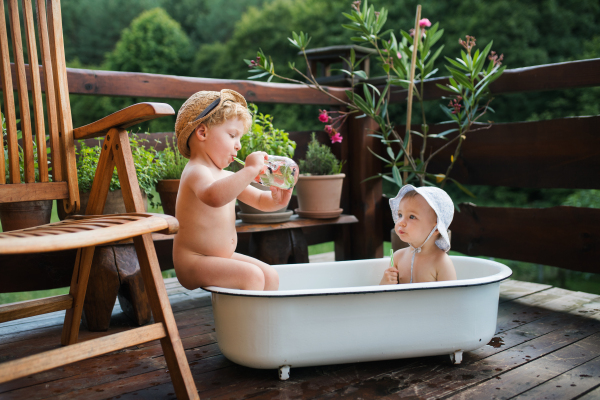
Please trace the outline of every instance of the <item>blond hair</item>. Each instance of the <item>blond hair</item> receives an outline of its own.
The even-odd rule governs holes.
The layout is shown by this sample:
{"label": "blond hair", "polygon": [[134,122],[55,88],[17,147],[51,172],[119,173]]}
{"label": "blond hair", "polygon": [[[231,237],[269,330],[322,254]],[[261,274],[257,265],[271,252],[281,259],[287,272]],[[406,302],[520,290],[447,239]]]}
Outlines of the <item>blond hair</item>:
{"label": "blond hair", "polygon": [[252,121],[251,115],[247,107],[235,102],[227,101],[217,110],[204,121],[203,122],[207,128],[222,124],[228,120],[235,118],[237,118],[241,120],[243,124],[243,132],[246,133],[250,128]]}

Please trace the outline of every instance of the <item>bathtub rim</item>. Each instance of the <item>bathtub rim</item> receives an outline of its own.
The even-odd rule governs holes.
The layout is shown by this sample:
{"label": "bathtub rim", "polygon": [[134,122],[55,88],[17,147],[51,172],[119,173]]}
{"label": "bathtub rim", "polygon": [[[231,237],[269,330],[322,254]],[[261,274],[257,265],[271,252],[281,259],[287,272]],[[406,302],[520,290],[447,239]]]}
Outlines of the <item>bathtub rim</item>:
{"label": "bathtub rim", "polygon": [[[381,285],[335,288],[307,289],[301,289],[277,291],[262,291],[235,289],[224,288],[215,286],[202,287],[203,290],[215,294],[245,297],[260,297],[267,298],[321,296],[363,294],[372,293],[384,293],[410,291],[467,287],[480,286],[497,283],[508,279],[513,273],[511,269],[505,265],[495,261],[483,259],[477,259],[485,263],[490,263],[500,267],[500,271],[495,274],[480,278],[462,279],[461,280],[419,283],[402,284],[392,285]],[[315,266],[321,263],[304,263],[302,264],[286,264],[286,266],[294,267],[304,265]],[[450,256],[454,259],[476,259],[476,257],[459,256]],[[341,262],[346,262],[357,263],[366,261],[368,260],[350,260]],[[285,265],[279,265],[275,267],[282,267]]]}

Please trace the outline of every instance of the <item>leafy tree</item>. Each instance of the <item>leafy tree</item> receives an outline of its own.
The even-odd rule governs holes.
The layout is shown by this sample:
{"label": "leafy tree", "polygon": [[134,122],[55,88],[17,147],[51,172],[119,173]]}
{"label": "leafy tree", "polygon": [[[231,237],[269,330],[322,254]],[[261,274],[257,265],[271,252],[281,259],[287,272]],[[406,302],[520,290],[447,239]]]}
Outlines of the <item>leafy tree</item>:
{"label": "leafy tree", "polygon": [[[594,22],[600,15],[600,3],[594,2],[544,0],[528,4],[517,0],[496,0],[492,2],[480,0],[434,0],[424,4],[422,16],[439,23],[445,33],[441,43],[445,45],[438,68],[446,56],[451,56],[461,50],[457,39],[468,34],[476,37],[479,44],[494,41],[494,50],[505,55],[504,62],[514,68],[593,57],[595,46],[592,38],[600,36],[600,26]],[[288,61],[295,61],[300,66],[302,61],[287,40],[292,31],[311,32],[311,48],[350,43],[348,35],[340,26],[346,20],[340,13],[349,9],[349,0],[333,0],[325,2],[317,0],[274,0],[260,8],[249,8],[236,25],[231,38],[223,43],[218,42],[201,46],[196,56],[194,70],[197,76],[236,79],[245,79],[248,75],[241,60],[255,58],[254,50],[259,47],[272,56],[281,74],[286,69]],[[530,93],[498,96],[494,101],[495,122],[526,120],[537,117],[550,118],[594,113],[597,108],[596,96],[588,96],[594,89],[577,89],[569,96],[566,91]],[[372,0],[377,9],[384,5],[389,11],[387,26],[407,30],[413,26],[417,0]],[[437,102],[431,102],[427,111],[432,120],[442,120]],[[306,126],[304,121],[317,118],[314,110],[312,115],[307,114],[298,120],[300,129],[313,129],[319,126]],[[404,120],[405,106],[397,105],[390,111],[399,122]],[[298,130],[278,117],[286,129]],[[590,98],[583,105],[578,98]],[[276,109],[291,107],[278,105]],[[420,119],[416,116],[414,123],[419,123]]]}
{"label": "leafy tree", "polygon": [[[155,8],[144,12],[132,21],[130,26],[123,30],[121,37],[113,52],[109,53],[106,61],[101,68],[110,70],[178,75],[188,75],[191,50],[189,39],[181,29],[180,25],[175,21],[161,8]],[[72,113],[75,126],[87,124],[118,110],[140,101],[142,99],[128,98],[117,98],[79,95],[72,97]],[[152,131],[172,131],[176,117],[158,119],[142,125],[142,129],[148,129]],[[179,108],[183,101],[177,100],[168,101],[175,109]],[[69,64],[72,68],[77,66],[79,62],[75,61]]]}
{"label": "leafy tree", "polygon": [[236,23],[248,7],[253,6],[260,6],[265,0],[247,0],[243,1],[235,0],[181,0],[177,1],[165,0],[160,0],[161,7],[165,9],[169,14],[173,18],[181,24],[182,28],[188,35],[195,48],[204,44],[216,42],[223,42],[229,39],[234,29]]}
{"label": "leafy tree", "polygon": [[159,6],[159,0],[128,0],[125,7],[122,1],[114,0],[61,0],[61,6],[66,59],[71,62],[77,59],[84,65],[100,65],[104,60],[105,54],[113,50],[115,45],[119,39],[122,31],[137,16],[143,11]]}
{"label": "leafy tree", "polygon": [[107,57],[106,64],[109,70],[179,75],[186,75],[189,71],[191,48],[189,39],[178,23],[173,20],[162,8],[155,8],[151,10],[145,11],[132,21],[130,26],[122,31],[121,37],[114,50]]}

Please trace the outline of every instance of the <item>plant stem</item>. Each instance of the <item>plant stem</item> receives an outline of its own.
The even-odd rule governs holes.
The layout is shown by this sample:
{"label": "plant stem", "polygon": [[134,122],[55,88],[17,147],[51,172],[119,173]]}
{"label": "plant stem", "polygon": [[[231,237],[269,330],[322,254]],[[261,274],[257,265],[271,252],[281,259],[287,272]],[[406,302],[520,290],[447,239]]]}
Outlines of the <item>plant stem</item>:
{"label": "plant stem", "polygon": [[[421,151],[421,155],[420,157],[423,162],[425,159],[425,152],[428,132],[424,107],[423,97],[424,93],[424,72],[422,69],[421,73],[420,86],[421,86],[419,100],[422,112],[423,141]],[[426,170],[426,164],[424,164],[423,173],[419,175],[421,187],[424,185],[424,181]]]}
{"label": "plant stem", "polygon": [[462,131],[459,131],[459,142],[455,150],[452,161],[446,172],[445,176],[440,186],[443,190],[448,177],[452,170],[454,165],[458,158],[462,144],[464,140],[464,136]]}
{"label": "plant stem", "polygon": [[[412,153],[411,133],[410,135],[411,127],[411,123],[412,105],[414,85],[414,78],[416,63],[416,58],[418,51],[418,47],[420,36],[420,27],[419,23],[421,15],[421,5],[418,5],[417,8],[414,33],[413,49],[411,61],[410,76],[410,80],[408,92],[408,101],[406,125],[406,132],[408,133],[408,137],[405,154],[405,165],[408,160],[408,155]],[[408,171],[404,171],[403,184],[408,179]]]}

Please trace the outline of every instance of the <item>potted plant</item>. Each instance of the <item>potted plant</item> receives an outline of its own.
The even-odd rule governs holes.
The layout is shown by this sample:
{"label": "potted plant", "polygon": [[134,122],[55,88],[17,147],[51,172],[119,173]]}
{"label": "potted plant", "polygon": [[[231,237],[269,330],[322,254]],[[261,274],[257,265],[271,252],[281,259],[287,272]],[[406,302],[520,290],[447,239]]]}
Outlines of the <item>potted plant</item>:
{"label": "potted plant", "polygon": [[164,213],[170,215],[175,216],[175,208],[181,175],[189,159],[182,156],[177,149],[176,140],[174,136],[170,138],[166,138],[166,148],[158,153],[163,165],[162,173],[156,185],[156,190],[159,194]]}
{"label": "potted plant", "polygon": [[299,208],[295,210],[300,217],[311,218],[334,218],[340,215],[343,210],[340,206],[342,187],[345,174],[341,173],[343,162],[339,161],[331,151],[330,147],[320,144],[313,133],[308,148],[305,159],[300,161],[300,173],[296,187],[298,203]]}
{"label": "potted plant", "polygon": [[[242,137],[241,142],[242,147],[238,153],[238,157],[243,160],[251,153],[257,151],[263,151],[270,155],[292,158],[296,147],[296,143],[289,139],[289,134],[282,129],[278,129],[273,126],[273,116],[259,113],[256,105],[250,103],[249,108],[251,109],[253,116],[252,124],[249,132]],[[244,222],[253,223],[267,223],[282,222],[288,220],[293,213],[285,207],[275,212],[263,212],[248,205],[238,200],[238,204],[241,211],[237,214]],[[267,191],[271,189],[254,182],[250,184],[261,190]],[[233,164],[229,167],[234,171],[240,170],[241,166],[237,164]]]}
{"label": "potted plant", "polygon": [[[138,180],[146,210],[148,209],[148,200],[154,206],[152,191],[161,175],[163,168],[163,164],[156,150],[151,147],[147,148],[143,145],[149,141],[134,133],[130,138],[131,149]],[[77,158],[78,180],[80,196],[80,214],[84,214],[86,209],[101,150],[101,145],[90,147],[84,141],[80,141],[76,152]],[[115,167],[112,177],[107,198],[104,209],[104,214],[117,214],[126,212],[117,172]],[[59,212],[59,216],[63,219],[63,215]]]}
{"label": "potted plant", "polygon": [[[3,231],[8,231],[22,229],[46,224],[50,223],[52,207],[52,200],[43,200],[39,201],[26,201],[6,203],[0,203],[0,219]],[[33,142],[33,150],[35,173],[35,180],[39,182],[39,170],[37,144],[35,140]],[[19,155],[20,179],[24,183],[24,156],[22,147],[18,145]],[[6,182],[10,182],[9,171],[8,150],[8,146],[4,145],[5,175]],[[2,134],[3,145],[7,134],[5,121],[3,115],[0,111],[0,120],[2,124]],[[17,130],[18,139],[22,138],[22,132]]]}

